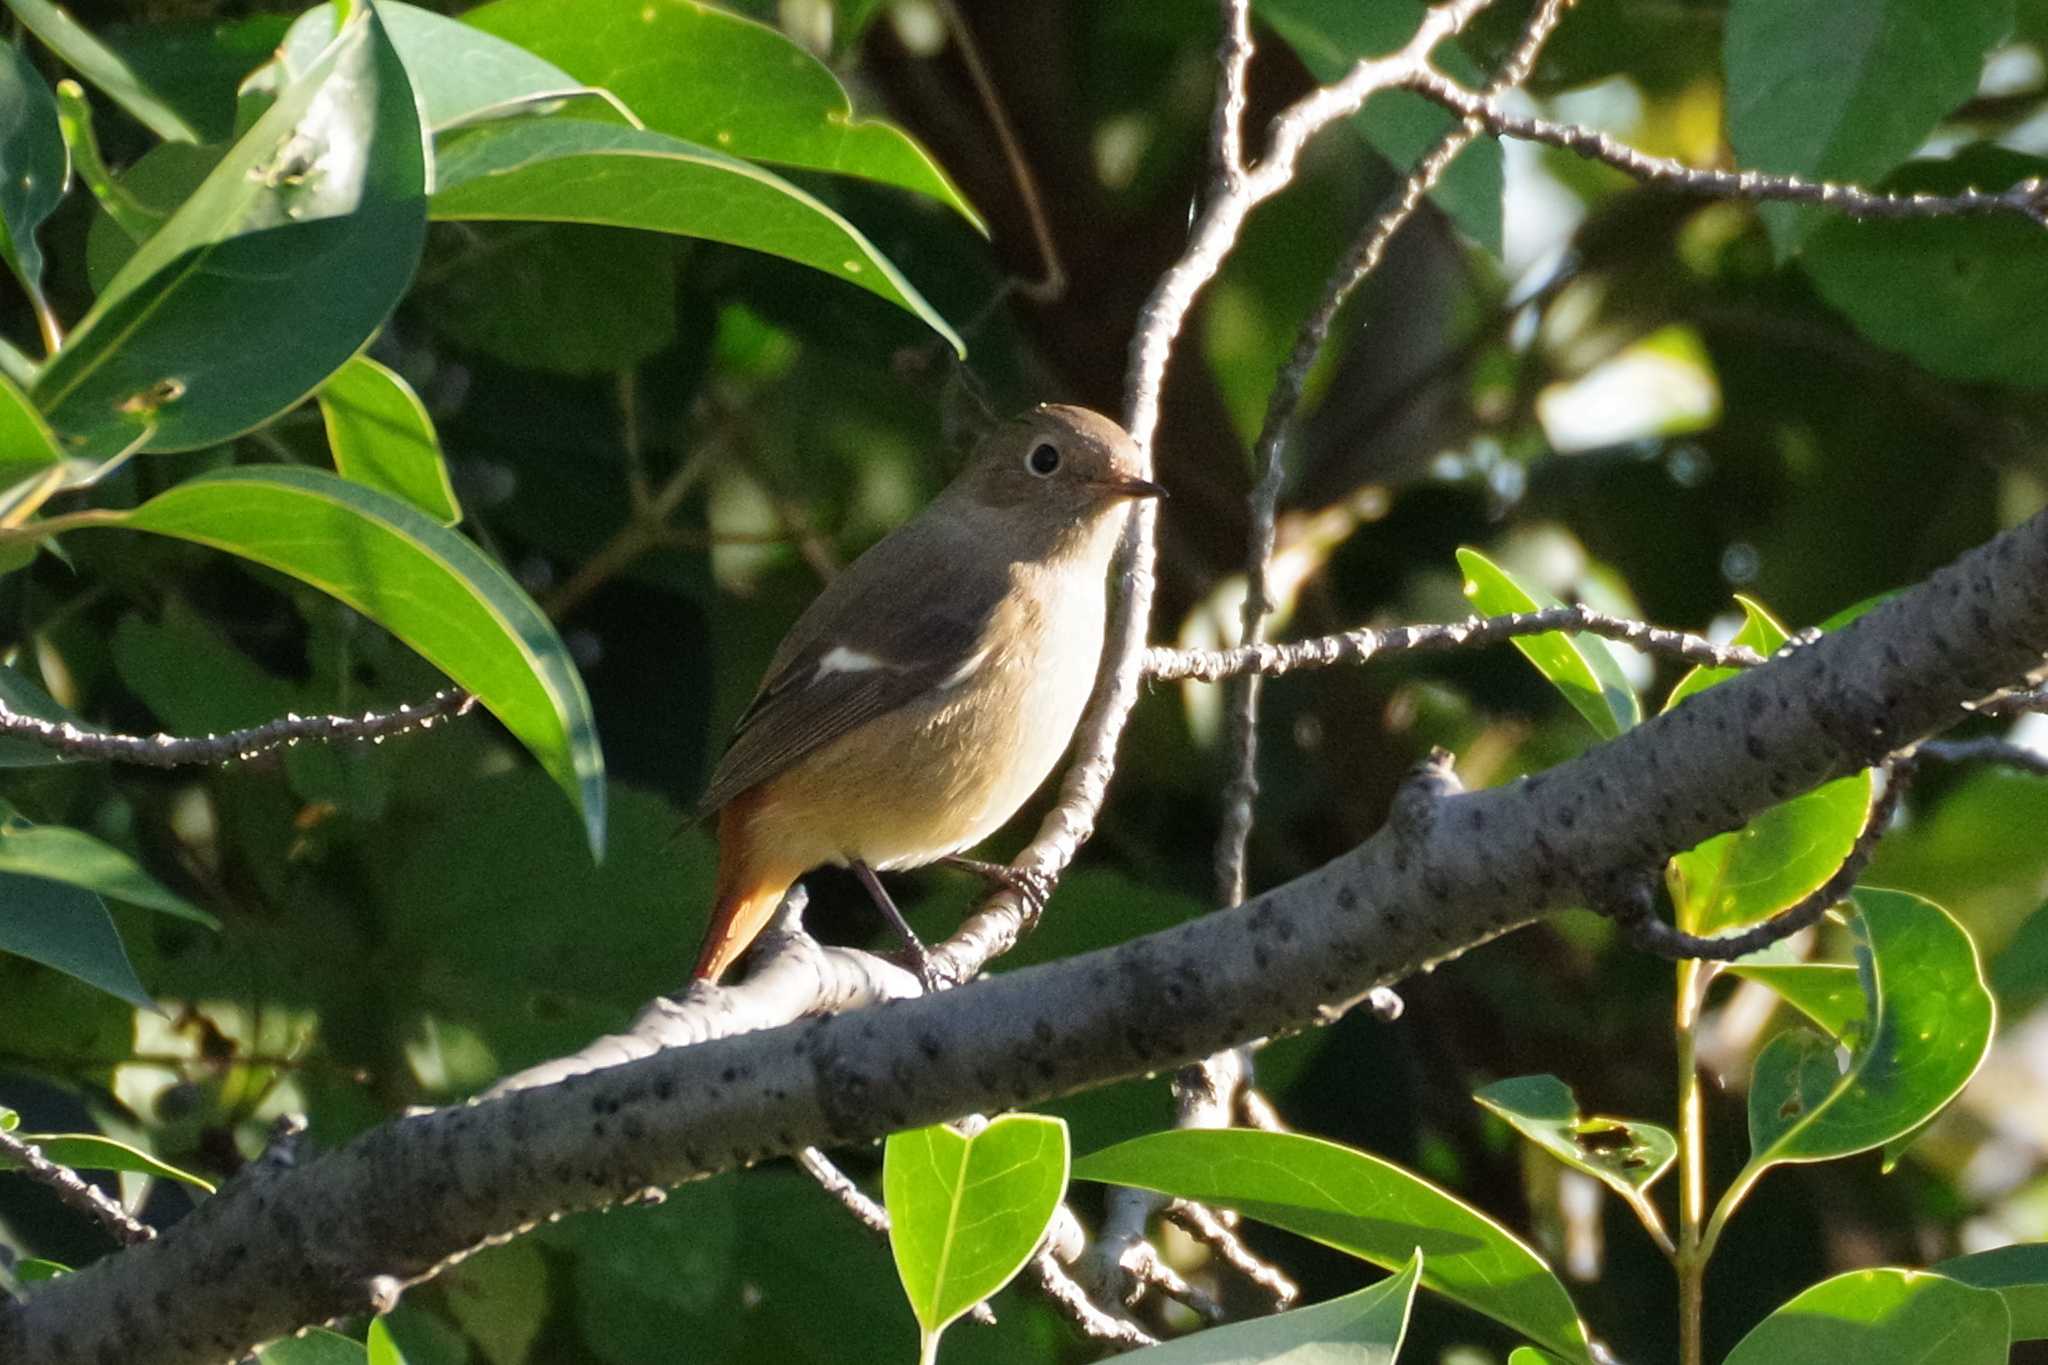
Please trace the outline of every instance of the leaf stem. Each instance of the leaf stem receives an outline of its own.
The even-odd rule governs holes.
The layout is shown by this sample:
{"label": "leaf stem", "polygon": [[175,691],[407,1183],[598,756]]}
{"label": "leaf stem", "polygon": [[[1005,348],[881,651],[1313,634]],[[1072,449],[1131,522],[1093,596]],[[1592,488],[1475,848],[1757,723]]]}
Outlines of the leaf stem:
{"label": "leaf stem", "polygon": [[1678,1236],[1673,1262],[1678,1282],[1681,1346],[1680,1365],[1702,1365],[1703,1284],[1705,1267],[1711,1244],[1702,1241],[1702,1224],[1706,1213],[1704,1100],[1699,1080],[1697,1050],[1699,1016],[1711,975],[1707,964],[1695,959],[1678,964],[1674,1026],[1678,1067],[1678,1133],[1680,1148],[1680,1195]]}
{"label": "leaf stem", "polygon": [[0,527],[0,543],[19,541],[41,541],[66,531],[89,527],[108,527],[121,525],[128,514],[122,511],[107,509],[89,509],[19,525]]}

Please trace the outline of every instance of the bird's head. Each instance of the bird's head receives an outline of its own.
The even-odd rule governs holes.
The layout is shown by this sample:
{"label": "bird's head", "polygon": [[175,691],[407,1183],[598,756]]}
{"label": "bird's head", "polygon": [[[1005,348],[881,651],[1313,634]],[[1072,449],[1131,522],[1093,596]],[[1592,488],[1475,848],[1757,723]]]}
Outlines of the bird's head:
{"label": "bird's head", "polygon": [[999,427],[984,440],[961,477],[961,491],[977,505],[1029,525],[1039,526],[1060,537],[1094,525],[1132,500],[1165,496],[1165,490],[1147,478],[1136,443],[1116,422],[1087,408],[1043,403]]}

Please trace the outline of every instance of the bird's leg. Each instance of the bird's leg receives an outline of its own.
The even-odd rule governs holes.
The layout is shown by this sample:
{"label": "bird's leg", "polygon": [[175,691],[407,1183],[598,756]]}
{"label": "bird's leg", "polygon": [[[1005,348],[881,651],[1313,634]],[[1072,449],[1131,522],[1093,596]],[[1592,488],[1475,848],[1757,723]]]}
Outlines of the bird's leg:
{"label": "bird's leg", "polygon": [[862,860],[852,859],[850,866],[884,917],[904,939],[914,960],[917,972],[927,992],[934,992],[940,987],[928,950],[907,921],[873,870]]}
{"label": "bird's leg", "polygon": [[1045,911],[1049,889],[1043,874],[1020,870],[1005,864],[988,862],[956,855],[949,855],[941,860],[945,864],[1011,890],[1027,903],[1027,910],[1033,920],[1040,918]]}

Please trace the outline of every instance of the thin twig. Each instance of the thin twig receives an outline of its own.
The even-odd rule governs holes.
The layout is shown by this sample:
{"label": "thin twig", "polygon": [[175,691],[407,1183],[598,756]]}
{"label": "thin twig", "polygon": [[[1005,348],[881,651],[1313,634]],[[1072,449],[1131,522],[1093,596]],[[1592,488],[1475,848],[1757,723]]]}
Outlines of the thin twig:
{"label": "thin twig", "polygon": [[366,712],[360,716],[287,714],[285,718],[247,729],[197,737],[179,737],[161,733],[143,736],[88,730],[67,721],[53,721],[12,711],[0,703],[0,737],[29,741],[74,759],[111,761],[158,768],[223,764],[250,759],[268,751],[309,741],[347,742],[376,741],[431,727],[444,718],[465,715],[477,700],[462,689],[446,689],[420,704],[403,704],[390,712]]}
{"label": "thin twig", "polygon": [[1299,1287],[1284,1273],[1249,1250],[1232,1226],[1213,1210],[1193,1201],[1175,1199],[1166,1206],[1165,1217],[1212,1250],[1227,1265],[1262,1291],[1271,1302],[1273,1311],[1281,1311],[1292,1305],[1299,1296]]}
{"label": "thin twig", "polygon": [[[1311,370],[1323,351],[1339,313],[1358,288],[1378,269],[1393,238],[1415,213],[1451,163],[1482,131],[1480,120],[1469,116],[1437,141],[1406,176],[1392,203],[1375,215],[1327,279],[1320,300],[1300,327],[1288,359],[1277,374],[1256,447],[1260,476],[1251,493],[1246,553],[1247,594],[1242,609],[1241,640],[1252,647],[1264,642],[1267,619],[1277,606],[1270,595],[1269,574],[1275,545],[1278,504],[1286,476],[1286,442]],[[1242,903],[1246,887],[1245,861],[1257,794],[1257,722],[1263,677],[1256,672],[1245,675],[1234,689],[1226,724],[1233,748],[1233,775],[1226,785],[1214,863],[1219,903],[1226,907]],[[1567,5],[1567,0],[1543,0],[1484,96],[1489,98],[1521,82]]]}
{"label": "thin twig", "polygon": [[[863,1192],[858,1185],[817,1148],[808,1146],[796,1154],[797,1163],[824,1191],[838,1202],[859,1222],[871,1232],[885,1239],[889,1236],[891,1224],[887,1211]],[[979,1325],[996,1326],[996,1316],[987,1301],[980,1301],[968,1310],[968,1316]]]}
{"label": "thin twig", "polygon": [[1042,278],[1025,281],[1012,276],[1008,282],[1015,292],[1036,303],[1056,302],[1065,292],[1068,280],[1044,206],[1042,194],[970,28],[953,0],[941,0],[940,9],[959,49],[962,62],[998,141],[998,148],[1015,184],[1041,265]]}
{"label": "thin twig", "polygon": [[1903,755],[1879,769],[1886,776],[1886,788],[1871,807],[1864,824],[1844,860],[1823,885],[1787,909],[1743,932],[1720,936],[1698,936],[1679,930],[1650,914],[1649,882],[1646,878],[1624,907],[1611,911],[1638,948],[1669,958],[1731,961],[1760,950],[1810,926],[1850,894],[1887,829],[1910,782],[1913,769],[1912,755]]}
{"label": "thin twig", "polygon": [[1255,672],[1271,678],[1300,670],[1366,662],[1383,654],[1446,651],[1559,630],[1586,633],[1621,642],[1646,653],[1669,656],[1694,665],[1716,668],[1749,668],[1764,662],[1763,656],[1743,646],[1718,645],[1704,637],[1650,625],[1575,606],[1562,606],[1534,612],[1470,618],[1461,622],[1359,630],[1281,644],[1246,645],[1220,651],[1153,647],[1144,657],[1144,674],[1154,682],[1193,681],[1210,682]]}
{"label": "thin twig", "polygon": [[[1221,164],[1204,198],[1182,257],[1163,274],[1142,308],[1130,348],[1124,422],[1149,468],[1166,372],[1177,336],[1197,296],[1222,266],[1251,210],[1292,182],[1302,150],[1318,132],[1356,112],[1369,97],[1427,69],[1429,52],[1461,29],[1483,6],[1484,0],[1445,0],[1427,10],[1407,44],[1391,54],[1358,61],[1344,77],[1297,100],[1273,121],[1264,154],[1241,174]],[[1116,746],[1139,693],[1146,660],[1154,580],[1156,508],[1147,499],[1134,509],[1114,568],[1117,590],[1106,635],[1104,676],[1076,734],[1075,758],[1062,778],[1057,801],[1013,866],[1052,883],[1090,836],[1116,766]],[[969,979],[1029,931],[1032,911],[1018,894],[1005,890],[993,896],[932,954],[932,967],[955,981]],[[1227,102],[1242,85],[1245,72],[1235,28],[1227,23],[1219,98]]]}
{"label": "thin twig", "polygon": [[1247,1088],[1239,1094],[1240,1116],[1246,1126],[1268,1132],[1286,1132],[1291,1130],[1262,1091]]}
{"label": "thin twig", "polygon": [[1965,708],[1976,713],[1989,716],[2000,716],[2044,710],[2048,710],[2048,686],[2004,689]]}
{"label": "thin twig", "polygon": [[25,1175],[48,1188],[68,1207],[92,1219],[123,1245],[134,1245],[152,1240],[156,1231],[130,1215],[124,1207],[71,1169],[48,1159],[36,1145],[0,1129],[0,1154]]}
{"label": "thin twig", "polygon": [[1915,752],[1916,758],[1950,764],[1981,762],[1995,764],[2038,776],[2048,776],[2048,754],[2008,740],[1987,737],[1970,739],[1932,741],[1921,744]]}
{"label": "thin twig", "polygon": [[[1050,1302],[1086,1336],[1123,1350],[1155,1343],[1132,1324],[1101,1310],[1062,1266],[1055,1251],[1059,1238],[1055,1233],[1030,1261],[1033,1277]],[[801,1149],[796,1158],[801,1167],[868,1230],[887,1239],[891,1225],[887,1210],[866,1195],[859,1186],[816,1147]],[[985,1299],[968,1310],[968,1316],[980,1325],[993,1326],[998,1321],[991,1306]],[[1055,1221],[1075,1233],[1079,1226],[1071,1213],[1062,1207]]]}
{"label": "thin twig", "polygon": [[1852,184],[1812,180],[1751,170],[1729,171],[1695,168],[1673,159],[1649,155],[1592,129],[1511,114],[1486,95],[1475,93],[1433,69],[1416,72],[1405,80],[1406,87],[1470,119],[1476,119],[1490,132],[1560,148],[1613,167],[1636,180],[1680,193],[1706,197],[1803,203],[1825,207],[1859,219],[1903,219],[2013,214],[2048,227],[2048,179],[2033,176],[1997,193],[1971,189],[1948,195],[1878,193]]}
{"label": "thin twig", "polygon": [[1211,133],[1211,171],[1213,183],[1227,188],[1240,182],[1245,172],[1243,145],[1243,122],[1249,96],[1248,70],[1254,51],[1250,30],[1250,0],[1220,0],[1223,35],[1218,56],[1218,78]]}
{"label": "thin twig", "polygon": [[1053,1304],[1091,1340],[1122,1350],[1129,1350],[1157,1344],[1157,1339],[1126,1319],[1105,1311],[1092,1300],[1047,1246],[1040,1249],[1031,1259],[1030,1268],[1041,1290]]}
{"label": "thin twig", "polygon": [[[673,530],[668,521],[689,491],[707,474],[719,452],[719,438],[715,435],[705,438],[651,495],[631,497],[628,518],[565,582],[542,598],[539,604],[551,620],[559,621],[573,612],[586,598],[649,552],[664,547]],[[629,468],[639,469],[637,459]]]}

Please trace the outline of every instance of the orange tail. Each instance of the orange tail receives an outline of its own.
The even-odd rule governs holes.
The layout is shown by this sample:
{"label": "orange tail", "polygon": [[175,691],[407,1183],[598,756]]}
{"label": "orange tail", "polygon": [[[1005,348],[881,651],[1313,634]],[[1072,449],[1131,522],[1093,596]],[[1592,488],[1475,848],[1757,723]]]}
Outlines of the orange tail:
{"label": "orange tail", "polygon": [[720,859],[710,926],[692,977],[714,982],[742,954],[765,927],[795,879],[776,870],[757,867],[744,825],[745,796],[721,810],[719,822]]}

